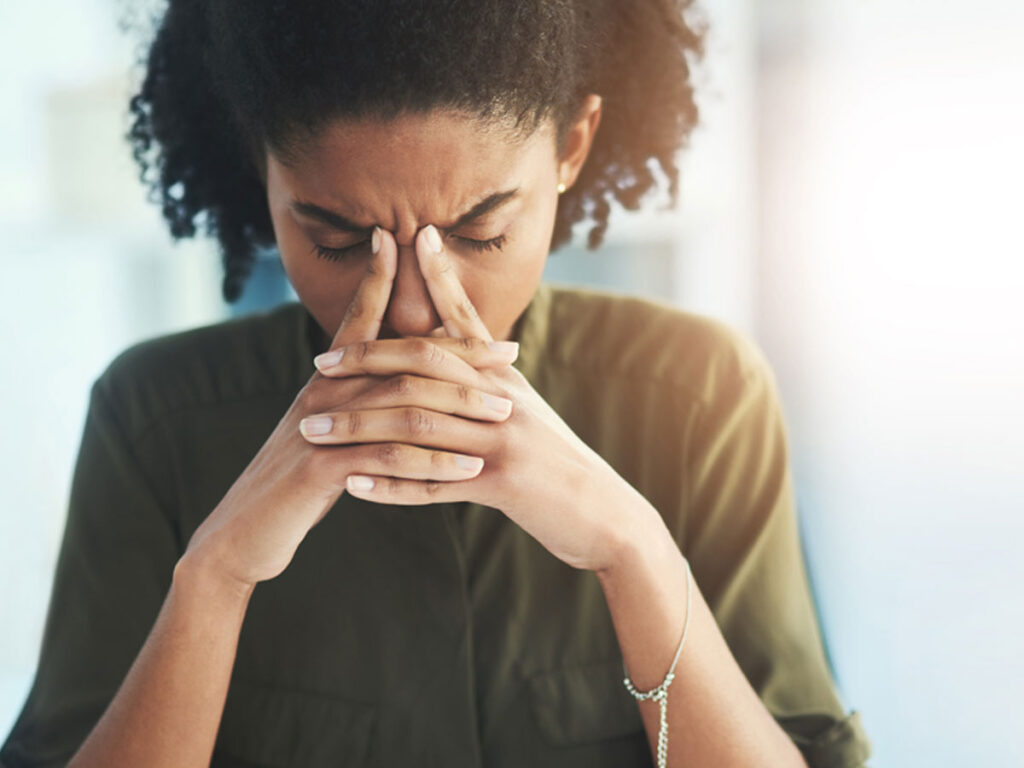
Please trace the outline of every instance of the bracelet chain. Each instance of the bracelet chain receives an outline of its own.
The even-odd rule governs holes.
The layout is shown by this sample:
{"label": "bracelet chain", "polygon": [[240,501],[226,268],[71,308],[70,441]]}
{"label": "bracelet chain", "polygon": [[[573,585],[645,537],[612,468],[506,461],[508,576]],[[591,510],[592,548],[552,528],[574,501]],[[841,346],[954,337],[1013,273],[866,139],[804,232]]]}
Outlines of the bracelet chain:
{"label": "bracelet chain", "polygon": [[674,670],[687,636],[691,612],[692,578],[689,562],[686,560],[687,587],[686,615],[681,639],[668,673],[661,684],[646,692],[639,692],[630,679],[624,660],[623,667],[625,674],[624,685],[637,701],[652,699],[659,703],[660,721],[657,745],[657,762],[658,768],[666,768],[667,762],[668,736],[667,706],[668,688],[675,676]]}

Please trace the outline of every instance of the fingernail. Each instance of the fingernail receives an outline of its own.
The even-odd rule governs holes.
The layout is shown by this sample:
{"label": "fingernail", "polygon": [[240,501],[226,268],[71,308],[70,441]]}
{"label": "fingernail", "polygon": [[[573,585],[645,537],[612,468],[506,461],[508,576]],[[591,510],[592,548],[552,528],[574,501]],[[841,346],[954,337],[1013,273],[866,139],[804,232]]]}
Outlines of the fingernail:
{"label": "fingernail", "polygon": [[503,414],[509,414],[512,409],[512,401],[507,399],[491,395],[486,393],[482,393],[482,398],[484,403],[493,410]]}
{"label": "fingernail", "polygon": [[350,475],[347,479],[347,485],[351,490],[362,491],[367,491],[372,490],[375,484],[374,480],[370,477],[355,475]]}
{"label": "fingernail", "polygon": [[518,342],[510,341],[494,341],[489,343],[489,347],[504,356],[510,356],[512,360],[515,360],[518,356],[520,346]]}
{"label": "fingernail", "polygon": [[303,435],[309,436],[326,434],[331,431],[333,424],[333,419],[328,416],[316,416],[303,418],[300,422],[300,430]]}
{"label": "fingernail", "polygon": [[333,367],[339,363],[345,352],[345,348],[339,348],[321,354],[315,357],[313,362],[317,369],[322,371],[327,368]]}
{"label": "fingernail", "polygon": [[372,252],[374,255],[379,252],[381,244],[381,234],[380,227],[376,226],[373,231],[371,241]]}
{"label": "fingernail", "polygon": [[482,458],[459,455],[455,456],[455,462],[460,469],[475,472],[482,468],[484,462]]}
{"label": "fingernail", "polygon": [[436,254],[441,252],[442,245],[439,233],[433,225],[428,225],[426,228],[426,232],[425,236],[429,248]]}

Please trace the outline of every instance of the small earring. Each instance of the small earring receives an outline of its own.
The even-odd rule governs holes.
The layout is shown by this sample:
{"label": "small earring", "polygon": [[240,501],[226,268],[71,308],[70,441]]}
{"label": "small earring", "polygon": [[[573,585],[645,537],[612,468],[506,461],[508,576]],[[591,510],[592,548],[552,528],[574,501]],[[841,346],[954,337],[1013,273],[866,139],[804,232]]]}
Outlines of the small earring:
{"label": "small earring", "polygon": [[564,182],[559,182],[557,189],[558,194],[563,194],[566,190],[566,186]]}

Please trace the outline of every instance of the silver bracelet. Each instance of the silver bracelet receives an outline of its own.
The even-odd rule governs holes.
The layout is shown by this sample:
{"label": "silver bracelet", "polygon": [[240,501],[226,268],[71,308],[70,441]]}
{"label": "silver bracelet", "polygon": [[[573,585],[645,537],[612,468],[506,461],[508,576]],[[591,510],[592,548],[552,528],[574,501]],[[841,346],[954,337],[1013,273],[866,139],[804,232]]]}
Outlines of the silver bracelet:
{"label": "silver bracelet", "polygon": [[683,634],[668,673],[662,683],[656,687],[646,692],[640,693],[632,683],[624,659],[623,668],[625,676],[624,683],[628,691],[638,700],[654,699],[659,702],[660,714],[660,723],[657,750],[657,762],[658,768],[666,768],[668,739],[667,704],[667,690],[674,677],[674,670],[687,636],[690,617],[692,586],[692,575],[688,560],[684,559],[686,565],[687,585],[686,616],[684,623]]}

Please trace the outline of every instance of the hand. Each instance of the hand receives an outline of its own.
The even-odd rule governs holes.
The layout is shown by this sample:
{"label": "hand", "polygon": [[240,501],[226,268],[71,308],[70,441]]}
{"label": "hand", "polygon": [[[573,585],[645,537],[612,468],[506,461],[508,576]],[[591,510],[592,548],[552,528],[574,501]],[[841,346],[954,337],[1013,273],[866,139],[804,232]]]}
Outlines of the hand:
{"label": "hand", "polygon": [[346,477],[353,473],[381,473],[420,480],[447,481],[473,476],[479,471],[480,457],[468,456],[469,468],[460,465],[454,453],[401,444],[375,441],[324,449],[304,440],[298,428],[303,417],[328,409],[358,415],[347,423],[354,429],[360,421],[377,425],[384,414],[400,422],[415,423],[422,413],[480,424],[507,418],[512,404],[485,391],[495,389],[479,372],[490,366],[509,367],[518,345],[504,345],[494,349],[482,341],[442,338],[404,340],[404,374],[395,377],[374,368],[378,355],[369,356],[386,310],[396,269],[396,248],[393,238],[383,232],[378,252],[374,255],[330,347],[349,350],[347,365],[362,360],[366,374],[331,380],[315,372],[246,469],[191,537],[183,560],[214,568],[218,577],[245,589],[278,575],[288,566],[305,535],[331,508],[345,488]]}
{"label": "hand", "polygon": [[[448,477],[415,480],[409,473],[388,471],[350,477],[347,490],[357,497],[382,503],[416,505],[432,503],[470,501],[501,510],[554,555],[574,567],[599,571],[610,568],[617,560],[622,543],[632,535],[640,521],[629,514],[643,498],[571,430],[516,369],[508,366],[469,372],[469,359],[444,371],[437,369],[427,374],[445,378],[457,372],[466,376],[449,380],[509,398],[514,403],[510,418],[485,424],[438,413],[430,399],[415,393],[389,404],[412,407],[403,413],[395,409],[356,410],[365,404],[355,404],[318,413],[332,424],[324,434],[306,434],[306,439],[320,447],[375,442],[387,445],[423,446],[483,457],[483,470],[471,478]],[[416,254],[435,307],[449,336],[468,342],[466,350],[493,340],[469,299],[442,249],[436,252],[429,247],[429,226],[417,234]],[[399,375],[413,368],[424,371],[421,358],[428,352],[424,339],[398,339],[359,343],[347,348],[339,363],[322,367],[324,375],[339,380],[368,373],[380,376]]]}

